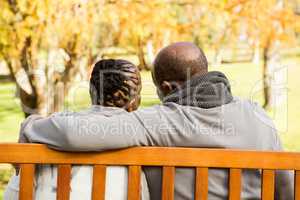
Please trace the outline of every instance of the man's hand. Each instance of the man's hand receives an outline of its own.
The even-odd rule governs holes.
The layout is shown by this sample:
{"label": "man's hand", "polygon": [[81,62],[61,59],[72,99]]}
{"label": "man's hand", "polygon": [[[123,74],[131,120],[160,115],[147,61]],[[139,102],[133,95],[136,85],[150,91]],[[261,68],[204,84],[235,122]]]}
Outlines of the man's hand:
{"label": "man's hand", "polygon": [[[25,136],[24,131],[25,127],[32,121],[37,118],[39,118],[41,117],[37,115],[33,115],[24,120],[24,122],[22,122],[19,133],[18,143],[30,143],[27,137]],[[19,175],[20,167],[18,164],[13,164],[14,169],[15,167],[16,175]]]}
{"label": "man's hand", "polygon": [[23,130],[22,132],[21,130],[20,132],[18,140],[18,143],[29,143],[29,141],[24,134]]}
{"label": "man's hand", "polygon": [[[22,123],[21,128],[19,134],[18,143],[29,143],[29,142],[25,135],[24,134],[23,130],[22,132],[23,128],[23,124]],[[20,167],[20,165],[18,164],[13,164],[14,169],[15,167],[16,175],[19,175]]]}
{"label": "man's hand", "polygon": [[43,118],[42,116],[34,114],[35,115],[31,115],[22,122],[19,133],[18,143],[30,143],[28,139],[25,135],[25,131],[24,131],[26,127],[31,125],[34,120],[35,122],[35,120]]}

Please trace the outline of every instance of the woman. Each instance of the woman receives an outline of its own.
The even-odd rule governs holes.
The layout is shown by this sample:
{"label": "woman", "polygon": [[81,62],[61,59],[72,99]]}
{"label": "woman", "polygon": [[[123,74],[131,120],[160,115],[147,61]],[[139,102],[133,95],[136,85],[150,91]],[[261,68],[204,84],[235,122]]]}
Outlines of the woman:
{"label": "woman", "polygon": [[[90,80],[90,94],[92,105],[90,109],[76,113],[62,112],[64,113],[55,113],[55,115],[71,115],[75,117],[78,115],[94,115],[96,117],[100,115],[109,117],[115,115],[133,111],[137,109],[140,103],[141,79],[139,71],[137,67],[131,63],[125,60],[117,60],[110,59],[106,60],[102,60],[96,63],[93,69]],[[35,184],[35,199],[43,199],[52,200],[56,199],[57,168],[52,165],[37,165]],[[107,167],[105,200],[123,200],[127,199],[127,168],[119,166]],[[91,199],[92,173],[93,170],[91,166],[73,166],[72,170],[71,187],[70,200],[86,200]],[[10,181],[6,189],[4,196],[4,200],[17,200],[19,188],[19,176],[15,175]],[[34,121],[39,120],[39,123],[43,123],[43,117],[36,115],[32,115],[22,123],[20,133],[20,142],[26,142],[26,139],[22,131]],[[144,174],[142,174],[142,199],[149,199],[148,189]],[[90,129],[90,134],[93,134],[93,125],[84,122],[77,128]],[[50,134],[47,130],[47,125],[44,129],[45,134]]]}

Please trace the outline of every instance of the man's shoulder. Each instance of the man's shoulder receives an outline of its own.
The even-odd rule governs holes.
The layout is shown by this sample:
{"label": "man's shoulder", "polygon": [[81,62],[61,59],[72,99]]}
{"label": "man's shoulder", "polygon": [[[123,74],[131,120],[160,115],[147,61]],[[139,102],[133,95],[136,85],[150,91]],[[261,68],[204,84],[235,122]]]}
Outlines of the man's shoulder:
{"label": "man's shoulder", "polygon": [[256,119],[268,126],[268,127],[273,128],[275,127],[273,121],[267,113],[267,112],[259,103],[252,100],[246,99],[239,99],[239,101],[243,107],[245,111],[252,114],[254,117]]}

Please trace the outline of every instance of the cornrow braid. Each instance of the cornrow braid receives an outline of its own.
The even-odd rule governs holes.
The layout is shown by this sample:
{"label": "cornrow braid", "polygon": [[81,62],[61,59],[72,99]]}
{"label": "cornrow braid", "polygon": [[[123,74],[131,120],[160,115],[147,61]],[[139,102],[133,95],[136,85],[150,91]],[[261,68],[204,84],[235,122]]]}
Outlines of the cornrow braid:
{"label": "cornrow braid", "polygon": [[141,89],[141,80],[138,68],[135,65],[128,61],[119,59],[103,59],[96,63],[93,69],[90,80],[90,93],[93,104],[106,106],[119,107],[125,107],[132,99],[138,95]]}

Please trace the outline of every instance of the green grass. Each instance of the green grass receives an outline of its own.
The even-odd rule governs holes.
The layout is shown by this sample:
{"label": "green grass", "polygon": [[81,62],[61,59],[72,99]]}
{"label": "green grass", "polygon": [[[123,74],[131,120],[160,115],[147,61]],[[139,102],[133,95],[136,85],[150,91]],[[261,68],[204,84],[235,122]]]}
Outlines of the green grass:
{"label": "green grass", "polygon": [[[284,60],[283,65],[287,67],[287,81],[282,86],[287,88],[288,96],[287,105],[281,105],[272,110],[267,111],[273,119],[278,128],[285,148],[291,151],[300,151],[300,95],[300,77],[299,79],[300,71],[300,57],[296,58],[289,58]],[[262,90],[256,90],[261,87],[261,67],[255,65],[251,63],[236,63],[234,64],[228,64],[217,67],[211,67],[210,70],[216,70],[223,71],[230,79],[232,86],[232,90],[235,96],[239,96],[256,100],[260,103],[262,102]],[[15,142],[17,139],[19,127],[23,119],[23,114],[20,109],[19,102],[15,96],[16,90],[13,83],[0,83],[0,142]],[[65,109],[74,110],[78,110],[86,108],[90,105],[88,90],[88,84],[82,85],[79,82],[71,92],[66,104]],[[159,103],[155,92],[155,88],[152,82],[151,75],[149,72],[142,72],[143,85],[142,94],[142,102],[141,107],[147,107]],[[5,166],[0,175],[0,199],[2,199],[2,192],[3,185],[7,182],[11,171]]]}
{"label": "green grass", "polygon": [[5,187],[5,186],[8,182],[10,178],[14,172],[12,168],[7,168],[7,166],[6,165],[2,166],[0,164],[0,169],[3,168],[0,172],[0,200],[4,199],[3,198],[3,194]]}
{"label": "green grass", "polygon": [[15,85],[11,83],[0,83],[0,141],[3,142],[16,141],[19,128],[21,122],[22,122],[23,118],[23,114],[19,105],[19,101],[15,97],[16,92]]}

